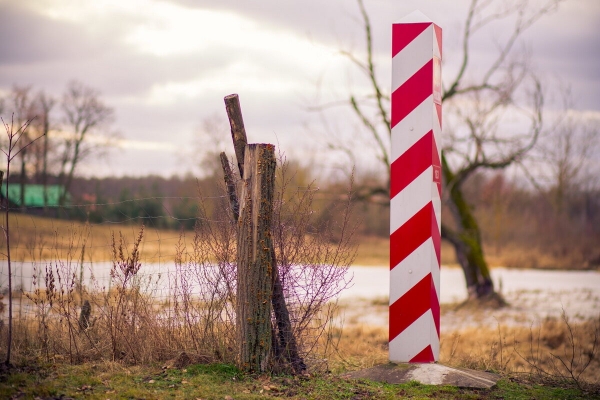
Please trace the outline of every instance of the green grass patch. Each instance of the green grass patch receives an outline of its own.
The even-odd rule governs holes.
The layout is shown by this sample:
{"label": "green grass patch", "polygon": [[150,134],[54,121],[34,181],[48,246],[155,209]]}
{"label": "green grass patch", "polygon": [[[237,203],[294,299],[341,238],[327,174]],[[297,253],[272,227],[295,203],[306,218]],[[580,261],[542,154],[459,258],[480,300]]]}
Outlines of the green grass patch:
{"label": "green grass patch", "polygon": [[164,370],[156,366],[125,366],[115,363],[72,365],[51,365],[17,368],[0,375],[0,399],[21,398],[132,399],[258,399],[266,398],[283,399],[395,399],[399,398],[438,399],[577,399],[600,398],[600,392],[584,392],[563,382],[551,382],[537,383],[505,377],[491,390],[465,389],[447,386],[436,386],[422,385],[416,382],[398,385],[385,384],[364,380],[347,380],[331,374],[308,376],[277,376],[244,374],[234,366],[225,364],[193,365],[181,370],[173,369]]}
{"label": "green grass patch", "polygon": [[235,366],[226,364],[199,364],[195,365],[192,365],[185,369],[185,374],[189,376],[200,375],[212,375],[216,378],[229,379],[235,379],[233,378],[241,379],[243,376],[242,372]]}

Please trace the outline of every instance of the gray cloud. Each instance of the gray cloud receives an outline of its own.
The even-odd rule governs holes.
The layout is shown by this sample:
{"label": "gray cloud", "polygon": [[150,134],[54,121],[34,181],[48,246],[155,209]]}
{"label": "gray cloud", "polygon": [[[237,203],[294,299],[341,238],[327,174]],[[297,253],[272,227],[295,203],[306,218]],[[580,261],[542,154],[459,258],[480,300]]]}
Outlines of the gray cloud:
{"label": "gray cloud", "polygon": [[[306,139],[306,125],[323,133],[317,114],[304,111],[317,89],[316,80],[322,79],[320,88],[326,99],[346,99],[348,90],[360,91],[362,83],[350,63],[326,66],[324,71],[312,71],[296,64],[297,60],[282,56],[280,50],[264,47],[257,50],[235,47],[205,46],[202,51],[161,57],[139,51],[122,40],[132,22],[143,24],[143,16],[117,14],[90,29],[83,23],[51,19],[29,6],[28,0],[14,2],[0,2],[0,90],[7,90],[14,84],[32,84],[35,89],[42,89],[59,96],[69,79],[77,79],[100,90],[106,102],[115,108],[117,119],[115,126],[127,139],[174,142],[177,146],[188,147],[194,129],[203,118],[216,113],[224,117],[223,96],[239,91],[249,132],[256,141],[280,141],[281,146],[295,149],[312,146]],[[541,76],[559,76],[564,83],[572,85],[578,108],[600,110],[600,62],[598,28],[600,21],[600,3],[596,0],[582,0],[563,4],[557,13],[548,16],[524,36],[524,43],[532,50],[534,66]],[[337,47],[361,52],[364,45],[358,9],[354,0],[329,0],[241,2],[237,0],[173,0],[172,3],[195,9],[225,10],[243,16],[271,29],[272,35],[292,34],[318,45],[326,44],[333,52]],[[460,25],[466,11],[467,1],[443,2],[436,0],[406,1],[373,0],[365,2],[371,17],[377,56],[386,61],[389,54],[391,23],[418,8],[444,28],[445,76],[450,77],[460,61]],[[506,33],[507,26],[501,24],[479,34],[472,46],[472,58],[483,66],[495,52],[493,40]],[[162,159],[164,166],[145,160],[138,163],[132,161],[120,170],[136,170],[158,173],[172,169],[179,159],[169,156]],[[355,121],[349,114],[335,112],[332,118],[339,118],[340,133],[352,134]],[[378,64],[382,84],[389,84],[389,61]],[[150,93],[174,84],[179,90],[172,93],[165,89],[165,99],[150,98]],[[251,66],[251,71],[222,75],[242,63]],[[143,151],[126,150],[127,157],[140,158]],[[263,80],[250,87],[246,83],[257,79]],[[277,85],[290,85],[282,89],[277,91]],[[211,38],[196,38],[207,41]]]}
{"label": "gray cloud", "polygon": [[83,49],[93,53],[102,49],[98,45],[81,34],[77,26],[56,22],[40,16],[14,2],[0,3],[0,54],[0,65],[20,65],[24,64],[57,61],[70,61],[76,59]]}

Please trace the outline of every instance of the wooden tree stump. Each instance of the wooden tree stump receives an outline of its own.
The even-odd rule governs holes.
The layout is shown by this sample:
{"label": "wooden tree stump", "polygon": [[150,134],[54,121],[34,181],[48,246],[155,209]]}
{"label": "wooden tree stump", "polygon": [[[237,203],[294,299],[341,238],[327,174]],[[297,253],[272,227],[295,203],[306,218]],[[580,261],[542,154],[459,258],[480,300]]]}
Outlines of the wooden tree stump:
{"label": "wooden tree stump", "polygon": [[[303,373],[307,368],[299,353],[297,343],[293,332],[282,283],[278,270],[276,256],[272,240],[267,240],[263,249],[269,248],[271,256],[272,288],[271,304],[273,308],[275,323],[272,327],[272,337],[271,346],[275,360],[270,364],[277,365],[278,370],[285,370],[290,365],[294,373]],[[238,94],[232,94],[224,98],[230,126],[240,176],[244,178],[244,163],[248,140],[246,134]],[[238,201],[238,189],[236,182],[225,153],[221,153],[220,157],[234,222],[240,227],[240,209],[244,205],[239,203],[243,200],[245,195],[239,195],[242,200]],[[237,318],[238,324],[243,321]],[[273,145],[260,145],[269,146],[274,149]]]}
{"label": "wooden tree stump", "polygon": [[246,146],[244,157],[244,172],[243,183],[239,200],[240,212],[238,222],[237,255],[237,329],[239,348],[239,364],[242,369],[255,372],[266,372],[269,368],[272,344],[271,318],[272,278],[272,246],[271,227],[276,163],[273,144],[251,144]]}

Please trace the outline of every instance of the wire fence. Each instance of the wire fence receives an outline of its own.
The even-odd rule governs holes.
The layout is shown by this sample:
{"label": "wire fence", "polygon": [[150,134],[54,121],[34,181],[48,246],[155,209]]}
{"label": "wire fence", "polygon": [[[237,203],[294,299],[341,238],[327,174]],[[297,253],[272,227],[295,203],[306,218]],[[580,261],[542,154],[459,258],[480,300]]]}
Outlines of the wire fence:
{"label": "wire fence", "polygon": [[[6,334],[6,322],[10,313],[19,356],[70,357],[73,363],[81,359],[124,359],[134,363],[167,359],[182,350],[209,355],[210,360],[235,360],[237,231],[226,195],[207,197],[193,196],[147,196],[134,199],[80,203],[52,209],[11,207],[0,221],[6,235],[0,243],[0,292],[3,296],[0,303],[0,338]],[[331,235],[310,235],[316,232],[312,201],[315,191],[304,190],[305,196],[292,199],[281,195],[274,206],[273,233],[278,269],[290,315],[291,327],[305,356],[322,350],[321,339],[333,322],[336,296],[350,284],[351,277],[345,276],[353,254],[347,233],[351,232],[348,209],[340,221],[346,226],[334,242]],[[194,206],[186,208],[187,214],[176,208],[182,204]]]}
{"label": "wire fence", "polygon": [[[226,196],[150,196],[116,201],[89,202],[58,207],[19,207],[12,205],[8,210],[9,217],[8,222],[10,242],[12,286],[13,295],[17,301],[18,316],[25,317],[33,312],[27,299],[37,292],[46,290],[48,270],[61,276],[61,285],[75,285],[78,291],[99,292],[111,290],[111,270],[117,256],[119,241],[123,238],[124,249],[126,258],[139,230],[144,226],[144,236],[140,243],[140,269],[135,278],[144,284],[144,293],[159,302],[173,297],[175,277],[185,269],[192,268],[190,257],[191,243],[197,235],[193,227],[197,224],[227,224],[231,222],[221,213],[222,219],[215,210]],[[6,239],[4,234],[0,244],[0,293],[4,295],[2,302],[7,305],[8,282],[9,278]],[[213,216],[208,217],[206,209],[193,208],[193,215],[182,217],[177,215],[173,205],[182,202],[211,204]],[[88,210],[93,210],[103,218],[97,222],[90,222]],[[125,205],[134,211],[137,215],[131,215],[121,208]],[[2,214],[1,224],[5,232],[7,222]],[[196,296],[199,290],[189,293]],[[115,214],[120,218],[111,220]]]}
{"label": "wire fence", "polygon": [[[57,279],[61,290],[78,292],[78,305],[82,306],[84,293],[108,293],[115,284],[114,263],[127,263],[138,235],[143,226],[143,237],[139,244],[137,259],[141,265],[134,278],[145,294],[157,303],[176,300],[184,279],[202,274],[201,270],[225,264],[233,265],[235,257],[235,230],[225,194],[209,196],[149,196],[115,201],[83,202],[57,207],[18,207],[13,204],[8,210],[8,224],[10,239],[12,293],[18,313],[13,317],[24,318],[38,315],[31,303],[33,298],[38,297],[47,290],[49,273]],[[1,302],[7,305],[9,273],[5,235],[0,241],[0,294],[5,295]],[[185,296],[200,296],[206,291],[196,278],[196,284],[186,288]],[[186,216],[177,211],[177,205],[188,202],[193,204]],[[332,201],[340,200],[339,193],[319,193],[323,198]],[[309,192],[313,196],[318,189],[297,188],[297,192]],[[6,232],[7,222],[1,214],[0,223]],[[289,228],[282,222],[282,229],[295,229],[291,220]],[[96,218],[94,222],[90,211],[95,211]],[[289,279],[301,279],[289,273]],[[225,250],[214,247],[232,246]],[[5,311],[2,319],[8,318]]]}

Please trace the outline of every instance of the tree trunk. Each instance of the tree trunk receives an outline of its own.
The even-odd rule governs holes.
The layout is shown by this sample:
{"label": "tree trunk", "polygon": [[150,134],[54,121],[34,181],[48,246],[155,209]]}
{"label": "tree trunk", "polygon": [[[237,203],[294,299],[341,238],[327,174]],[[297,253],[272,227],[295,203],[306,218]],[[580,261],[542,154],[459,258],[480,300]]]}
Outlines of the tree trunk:
{"label": "tree trunk", "polygon": [[271,227],[276,164],[273,145],[265,144],[251,144],[246,147],[244,162],[244,176],[240,201],[240,214],[238,222],[237,255],[237,307],[236,311],[239,352],[239,366],[246,371],[265,372],[269,368],[272,344],[271,318],[272,276],[272,261],[271,252],[272,244]]}
{"label": "tree trunk", "polygon": [[224,99],[231,129],[232,138],[237,161],[238,161],[238,168],[240,172],[240,176],[244,177],[244,161],[245,159],[244,154],[247,143],[247,137],[244,125],[238,94],[233,94],[225,97]]}
{"label": "tree trunk", "polygon": [[455,250],[457,259],[463,270],[465,276],[469,298],[482,298],[495,293],[488,265],[484,257],[480,229],[471,211],[470,207],[464,198],[460,186],[454,184],[455,176],[450,169],[444,155],[442,155],[442,172],[450,195],[449,202],[449,207],[456,225],[456,231],[449,230],[446,226],[442,226],[441,236],[452,244]]}
{"label": "tree trunk", "polygon": [[220,159],[222,167],[224,174],[224,179],[226,184],[226,188],[228,195],[230,205],[232,212],[233,218],[236,223],[239,219],[239,205],[236,190],[236,186],[234,177],[225,153],[221,151],[220,155]]}
{"label": "tree trunk", "polygon": [[[298,350],[296,339],[293,333],[290,317],[280,276],[278,271],[276,255],[271,239],[267,246],[271,255],[272,275],[272,296],[271,300],[275,319],[276,326],[272,328],[272,348],[277,363],[288,362],[294,373],[301,373],[306,370],[306,366]],[[247,139],[238,94],[232,94],[224,98],[231,129],[231,133],[240,175],[244,175],[245,154],[247,146]],[[221,153],[220,157],[229,199],[234,221],[238,222],[241,205],[237,197],[235,180],[225,153]]]}
{"label": "tree trunk", "polygon": [[274,310],[275,318],[277,325],[277,335],[274,339],[275,357],[282,358],[291,364],[294,373],[300,374],[306,371],[306,365],[299,354],[295,336],[294,336],[287,306],[285,299],[283,287],[279,273],[274,247],[272,241],[270,250],[273,268],[272,283],[273,287],[272,304]]}

